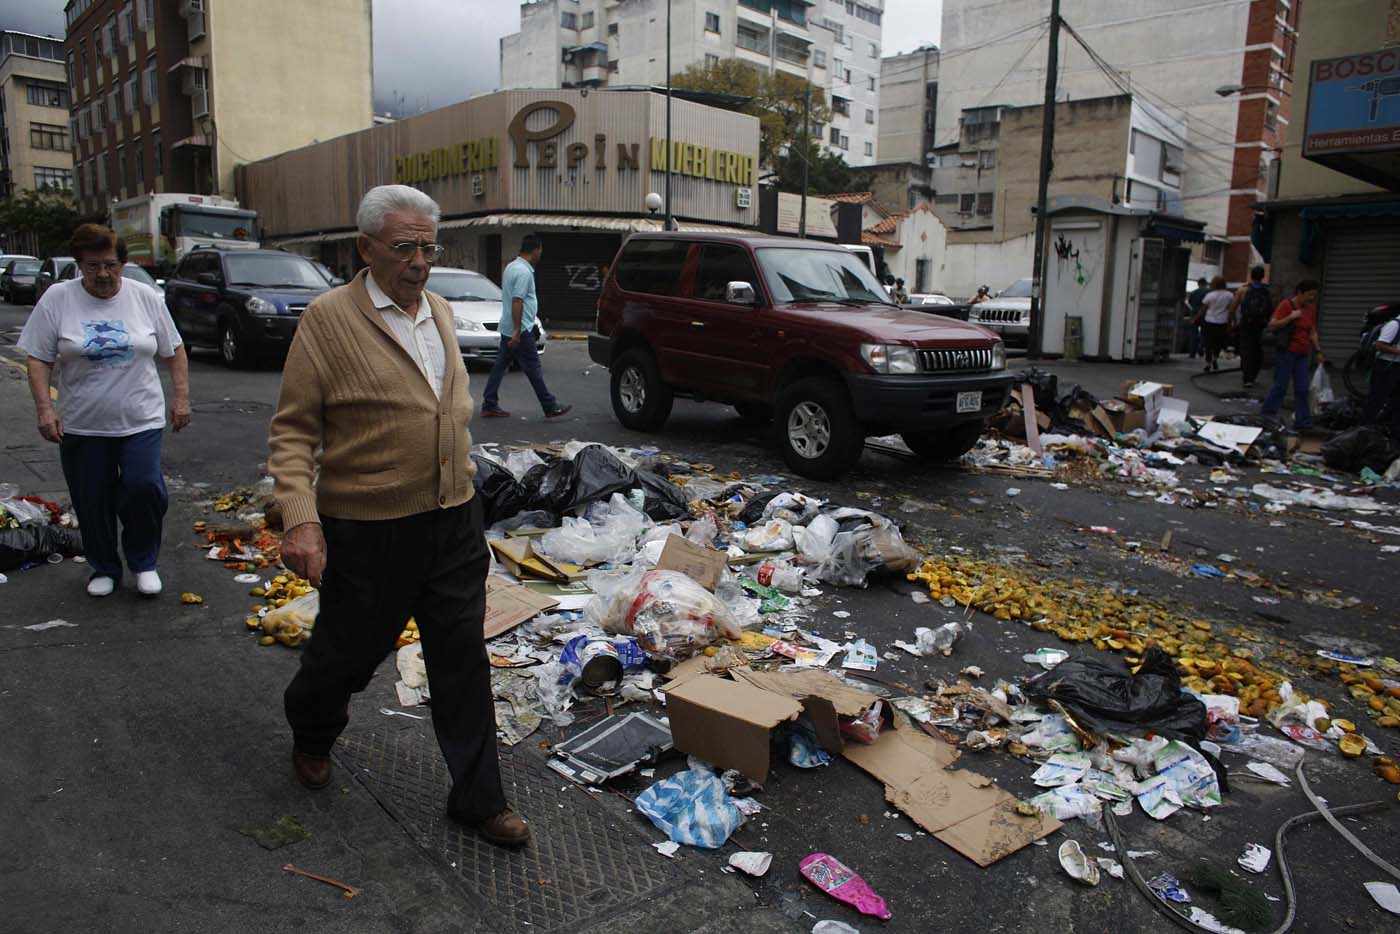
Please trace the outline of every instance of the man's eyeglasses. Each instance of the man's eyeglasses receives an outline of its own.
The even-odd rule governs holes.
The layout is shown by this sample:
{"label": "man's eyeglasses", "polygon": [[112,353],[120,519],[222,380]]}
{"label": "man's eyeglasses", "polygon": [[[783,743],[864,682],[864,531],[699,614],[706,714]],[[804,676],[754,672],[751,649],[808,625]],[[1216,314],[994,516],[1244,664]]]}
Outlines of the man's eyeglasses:
{"label": "man's eyeglasses", "polygon": [[115,272],[121,269],[122,263],[114,261],[105,262],[93,261],[84,261],[79,264],[81,269],[85,272],[90,273],[96,273],[102,271],[111,272]]}
{"label": "man's eyeglasses", "polygon": [[395,258],[402,262],[411,261],[417,252],[421,251],[425,259],[430,263],[435,262],[446,249],[440,244],[433,242],[420,243],[411,241],[403,241],[391,243],[378,237],[372,238],[388,247]]}

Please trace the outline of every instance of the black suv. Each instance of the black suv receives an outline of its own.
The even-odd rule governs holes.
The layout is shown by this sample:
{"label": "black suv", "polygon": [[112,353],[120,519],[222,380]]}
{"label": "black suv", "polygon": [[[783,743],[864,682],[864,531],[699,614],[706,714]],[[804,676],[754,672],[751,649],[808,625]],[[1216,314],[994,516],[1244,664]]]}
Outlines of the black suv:
{"label": "black suv", "polygon": [[285,355],[306,305],[331,287],[327,279],[308,258],[293,253],[265,250],[195,248],[180,261],[173,276],[166,282],[166,302],[177,328],[188,345],[218,348],[227,366],[244,367],[263,355]]}

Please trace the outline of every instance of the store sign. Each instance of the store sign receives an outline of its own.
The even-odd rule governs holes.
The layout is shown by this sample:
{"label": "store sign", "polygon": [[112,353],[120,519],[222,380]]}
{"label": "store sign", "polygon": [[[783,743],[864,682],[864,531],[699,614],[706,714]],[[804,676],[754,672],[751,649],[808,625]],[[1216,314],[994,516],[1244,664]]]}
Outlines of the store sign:
{"label": "store sign", "polygon": [[[671,147],[671,161],[672,171],[678,174],[707,179],[723,183],[752,187],[755,182],[757,161],[755,157],[742,153],[732,152],[673,140]],[[650,141],[650,166],[652,172],[666,172],[666,142],[664,138],[652,137]]]}
{"label": "store sign", "polygon": [[1306,125],[1303,143],[1303,155],[1308,156],[1400,149],[1400,47],[1314,61],[1311,70]]}
{"label": "store sign", "polygon": [[498,142],[496,137],[486,137],[479,139],[398,157],[394,161],[394,182],[400,184],[415,184],[440,179],[454,175],[492,170],[498,168]]}

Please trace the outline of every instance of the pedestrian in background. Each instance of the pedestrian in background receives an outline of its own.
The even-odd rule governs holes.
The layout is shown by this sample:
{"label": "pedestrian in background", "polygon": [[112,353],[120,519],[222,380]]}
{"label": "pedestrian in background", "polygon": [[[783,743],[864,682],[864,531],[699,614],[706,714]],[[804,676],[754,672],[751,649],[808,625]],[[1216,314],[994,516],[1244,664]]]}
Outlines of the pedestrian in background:
{"label": "pedestrian in background", "polygon": [[1205,361],[1205,372],[1219,371],[1218,357],[1227,345],[1229,331],[1232,320],[1231,309],[1235,295],[1227,289],[1225,277],[1217,275],[1211,280],[1210,289],[1203,297],[1195,320],[1202,327]]}
{"label": "pedestrian in background", "polygon": [[1389,406],[1387,430],[1392,438],[1400,443],[1400,316],[1383,324],[1373,345],[1375,358],[1370,378],[1369,392],[1362,412],[1361,424],[1376,424],[1384,410]]}
{"label": "pedestrian in background", "polygon": [[484,637],[485,586],[490,560],[483,533],[481,503],[473,494],[468,377],[455,341],[453,310],[443,299],[424,290],[432,264],[443,250],[435,240],[441,210],[430,197],[406,185],[386,185],[369,190],[359,205],[357,249],[367,265],[353,280],[316,298],[303,314],[284,367],[279,402],[270,427],[268,464],[286,529],[281,552],[285,565],[320,589],[319,615],[283,701],[293,736],[293,771],[304,787],[321,789],[331,782],[330,750],[348,723],[350,697],[364,689],[412,616],[417,623],[432,691],[432,723],[452,781],[447,813],[495,845],[523,845],[530,828],[507,805],[499,771],[494,704]]}
{"label": "pedestrian in background", "polygon": [[502,312],[498,326],[500,338],[498,353],[484,389],[481,412],[484,417],[508,417],[510,413],[500,408],[498,395],[501,382],[512,363],[518,362],[529,380],[546,418],[558,418],[572,410],[572,404],[561,405],[548,389],[544,379],[537,349],[537,328],[538,304],[535,279],[535,268],[542,259],[543,245],[540,236],[531,234],[523,237],[518,257],[506,267],[502,280]]}
{"label": "pedestrian in background", "polygon": [[909,301],[909,294],[905,286],[905,281],[901,278],[896,278],[895,283],[894,299],[897,304],[907,304]]}
{"label": "pedestrian in background", "polygon": [[[81,277],[52,284],[32,311],[17,344],[27,355],[28,380],[37,411],[39,432],[46,440],[59,444],[62,468],[82,533],[84,554],[92,572],[86,590],[93,597],[110,596],[122,576],[122,556],[141,594],[154,597],[163,589],[157,566],[168,496],[160,465],[166,402],[154,359],[159,356],[169,368],[173,394],[168,422],[177,433],[191,423],[186,351],[159,291],[121,276],[128,246],[110,228],[86,223],[75,230],[70,247]],[[50,392],[57,369],[58,410]]]}
{"label": "pedestrian in background", "polygon": [[1320,347],[1316,326],[1316,300],[1319,284],[1314,280],[1303,280],[1298,283],[1294,297],[1279,304],[1266,327],[1276,335],[1277,347],[1274,360],[1274,381],[1261,409],[1262,414],[1272,417],[1278,415],[1291,378],[1295,403],[1294,430],[1311,427],[1310,394],[1310,360],[1312,352],[1316,353],[1319,365],[1325,365],[1326,359]]}
{"label": "pedestrian in background", "polygon": [[1238,323],[1238,335],[1243,387],[1248,388],[1255,387],[1262,364],[1262,339],[1274,307],[1270,288],[1263,282],[1266,272],[1264,265],[1256,265],[1251,270],[1249,283],[1235,292],[1231,310]]}
{"label": "pedestrian in background", "polygon": [[1185,304],[1187,308],[1186,320],[1189,331],[1188,338],[1188,346],[1189,358],[1193,359],[1202,353],[1202,340],[1201,329],[1198,318],[1203,297],[1210,291],[1209,282],[1202,276],[1197,281],[1197,288],[1186,295]]}

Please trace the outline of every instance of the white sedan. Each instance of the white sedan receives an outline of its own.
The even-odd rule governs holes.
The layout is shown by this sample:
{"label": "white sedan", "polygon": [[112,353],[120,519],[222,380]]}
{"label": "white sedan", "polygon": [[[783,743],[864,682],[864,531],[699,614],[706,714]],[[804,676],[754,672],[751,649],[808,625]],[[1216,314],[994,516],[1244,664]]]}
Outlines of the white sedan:
{"label": "white sedan", "polygon": [[921,305],[952,305],[956,304],[952,299],[945,295],[937,293],[912,293],[909,297],[908,305],[920,306]]}
{"label": "white sedan", "polygon": [[[470,270],[437,266],[431,271],[426,288],[446,300],[452,307],[459,350],[465,363],[493,363],[499,350],[499,325],[502,309],[500,288],[484,275]],[[542,325],[537,323],[534,330],[538,353],[543,354],[546,348],[547,333]]]}

